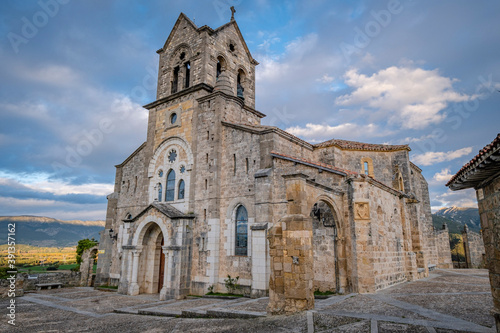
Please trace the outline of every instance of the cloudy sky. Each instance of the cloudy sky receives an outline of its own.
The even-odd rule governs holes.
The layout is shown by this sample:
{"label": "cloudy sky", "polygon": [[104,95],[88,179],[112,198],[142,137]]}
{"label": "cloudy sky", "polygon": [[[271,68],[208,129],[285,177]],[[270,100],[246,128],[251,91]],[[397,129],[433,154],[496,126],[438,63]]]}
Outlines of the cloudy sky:
{"label": "cloudy sky", "polygon": [[430,185],[431,202],[434,209],[445,206],[476,206],[474,191],[449,192],[443,184],[500,131],[500,19],[500,1],[342,1],[320,0],[305,1],[235,0],[185,1],[51,0],[30,1],[4,0],[0,2],[0,151],[0,215],[39,215],[65,219],[105,219],[106,194],[112,193],[116,164],[120,163],[145,140],[147,114],[141,106],[155,100],[158,55],[154,52],[163,45],[181,11],[199,26],[206,25],[215,28],[230,20],[230,5],[236,6],[236,19],[253,56],[260,64],[257,68],[257,109],[267,115],[263,123],[280,127],[312,143],[337,138],[375,143],[410,144],[412,161],[421,167]]}

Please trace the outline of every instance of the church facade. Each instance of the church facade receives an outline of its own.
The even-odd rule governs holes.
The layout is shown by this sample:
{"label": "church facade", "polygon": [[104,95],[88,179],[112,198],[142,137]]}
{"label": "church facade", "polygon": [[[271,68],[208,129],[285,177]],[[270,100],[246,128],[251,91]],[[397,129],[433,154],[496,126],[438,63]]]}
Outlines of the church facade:
{"label": "church facade", "polygon": [[[160,299],[181,298],[189,294],[204,295],[210,286],[215,291],[226,292],[224,281],[228,276],[239,277],[241,292],[256,297],[285,291],[290,276],[297,276],[297,285],[312,290],[340,292],[373,292],[391,285],[424,277],[435,267],[451,268],[451,261],[447,230],[437,231],[433,229],[427,184],[419,168],[409,160],[409,146],[368,144],[336,139],[318,144],[310,144],[276,127],[261,125],[264,114],[255,109],[255,68],[258,64],[251,54],[234,19],[215,30],[207,26],[198,27],[182,13],[163,47],[159,51],[159,69],[156,101],[144,106],[149,112],[147,140],[122,163],[116,166],[115,191],[109,195],[105,231],[101,234],[96,284],[118,285],[118,291],[125,294],[158,293]],[[286,219],[303,241],[295,247],[281,229]],[[302,262],[310,263],[308,272],[299,267]],[[296,216],[304,223],[294,223]]]}

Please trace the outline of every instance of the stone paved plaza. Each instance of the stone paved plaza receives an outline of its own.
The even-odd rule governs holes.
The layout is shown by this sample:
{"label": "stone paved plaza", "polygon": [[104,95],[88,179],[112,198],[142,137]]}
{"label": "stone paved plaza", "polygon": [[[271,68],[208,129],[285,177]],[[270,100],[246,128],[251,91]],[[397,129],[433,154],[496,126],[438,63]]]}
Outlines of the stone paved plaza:
{"label": "stone paved plaza", "polygon": [[[28,293],[17,299],[16,318],[16,329],[7,324],[6,316],[0,324],[0,332],[289,332],[494,332],[494,320],[489,311],[493,307],[487,270],[436,270],[426,279],[400,284],[373,294],[350,294],[315,300],[315,310],[291,316],[266,316],[267,298],[251,299],[247,298],[229,299],[217,299],[193,297],[183,300],[158,301],[158,295],[129,296],[86,288],[66,288]],[[5,310],[8,300],[2,299],[0,306]]]}

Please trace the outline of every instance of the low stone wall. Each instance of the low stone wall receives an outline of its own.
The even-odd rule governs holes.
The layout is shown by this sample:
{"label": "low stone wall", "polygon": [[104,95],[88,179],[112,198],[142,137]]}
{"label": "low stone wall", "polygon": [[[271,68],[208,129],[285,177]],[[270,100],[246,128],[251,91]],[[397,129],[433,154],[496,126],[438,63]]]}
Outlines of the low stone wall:
{"label": "low stone wall", "polygon": [[[16,275],[15,290],[16,297],[23,296],[25,291],[29,291],[36,290],[36,284],[43,283],[62,283],[64,287],[72,287],[80,285],[80,272],[65,271],[63,272],[45,273],[33,274],[29,275],[26,273],[20,273]],[[4,279],[0,279],[0,298],[9,297],[10,285],[11,280]]]}
{"label": "low stone wall", "polygon": [[485,249],[483,241],[481,234],[479,234],[470,230],[465,226],[462,232],[462,237],[464,246],[466,263],[468,268],[484,268],[485,266],[484,260],[483,256],[485,255]]}

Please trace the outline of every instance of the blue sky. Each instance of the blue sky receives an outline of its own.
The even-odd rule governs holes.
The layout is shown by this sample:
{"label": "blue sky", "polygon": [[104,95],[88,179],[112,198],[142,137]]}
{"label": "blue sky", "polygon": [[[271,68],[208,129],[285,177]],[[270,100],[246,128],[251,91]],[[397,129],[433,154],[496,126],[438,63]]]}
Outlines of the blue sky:
{"label": "blue sky", "polygon": [[421,167],[429,185],[433,209],[445,206],[476,206],[474,191],[449,192],[443,184],[500,131],[500,68],[498,62],[500,51],[500,3],[492,1],[275,1],[257,0],[174,1],[60,0],[21,1],[0,1],[0,75],[2,84],[0,94],[0,215],[32,214],[65,219],[105,219],[106,195],[112,192],[116,165],[120,163],[146,139],[147,113],[141,106],[155,100],[158,56],[155,51],[162,47],[179,14],[183,12],[199,26],[217,27],[230,20],[230,5],[236,6],[236,19],[253,56],[257,61],[256,108],[267,115],[262,123],[280,127],[312,143],[337,138],[375,143],[411,144],[411,160]]}

